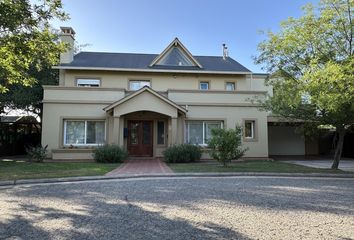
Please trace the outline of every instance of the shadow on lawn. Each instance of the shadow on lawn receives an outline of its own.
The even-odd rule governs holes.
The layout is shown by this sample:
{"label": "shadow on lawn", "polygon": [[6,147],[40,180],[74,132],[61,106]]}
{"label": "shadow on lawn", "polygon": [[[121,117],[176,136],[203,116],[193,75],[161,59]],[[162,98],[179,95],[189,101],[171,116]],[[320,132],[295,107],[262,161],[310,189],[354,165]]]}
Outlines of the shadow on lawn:
{"label": "shadow on lawn", "polygon": [[[333,184],[333,180],[327,180],[326,184],[315,179],[294,179],[290,185],[284,177],[279,179],[263,178],[260,184],[259,178],[241,178],[234,180],[227,178],[215,178],[208,181],[204,178],[190,180],[178,179],[95,182],[85,182],[72,184],[42,185],[9,189],[0,193],[0,197],[7,199],[8,203],[17,199],[18,203],[13,203],[12,215],[9,220],[0,222],[0,238],[15,236],[25,239],[49,239],[53,238],[76,239],[251,239],[229,226],[219,225],[212,222],[213,218],[201,209],[198,203],[219,202],[230,208],[234,205],[243,205],[256,207],[260,209],[271,209],[283,211],[303,211],[329,213],[350,216],[354,215],[354,206],[352,189],[352,181],[340,180],[340,184]],[[189,219],[172,217],[165,213],[169,210],[179,211],[183,209],[206,217],[194,222]]]}

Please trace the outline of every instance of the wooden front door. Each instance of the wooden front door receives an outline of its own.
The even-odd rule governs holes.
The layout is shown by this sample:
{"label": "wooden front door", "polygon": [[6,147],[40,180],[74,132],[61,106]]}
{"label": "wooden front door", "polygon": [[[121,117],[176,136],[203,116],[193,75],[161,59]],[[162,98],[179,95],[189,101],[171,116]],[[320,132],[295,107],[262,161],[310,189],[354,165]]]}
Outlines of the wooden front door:
{"label": "wooden front door", "polygon": [[151,121],[139,120],[132,120],[128,121],[128,141],[127,146],[128,152],[130,156],[146,156],[144,157],[150,156],[148,157],[153,156],[153,122]]}

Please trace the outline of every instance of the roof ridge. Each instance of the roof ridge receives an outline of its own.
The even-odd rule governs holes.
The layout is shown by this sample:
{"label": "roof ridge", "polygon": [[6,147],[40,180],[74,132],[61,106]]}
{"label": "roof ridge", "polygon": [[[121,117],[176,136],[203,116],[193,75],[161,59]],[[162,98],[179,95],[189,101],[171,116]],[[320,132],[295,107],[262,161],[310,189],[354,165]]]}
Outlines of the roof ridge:
{"label": "roof ridge", "polygon": [[[143,55],[160,55],[157,53],[144,53],[128,52],[114,52],[98,51],[81,51],[76,54],[83,53],[92,53],[109,54],[126,54]],[[210,57],[219,58],[223,58],[222,56],[210,55],[193,55],[193,57]],[[232,57],[228,57],[231,58],[232,60]]]}
{"label": "roof ridge", "polygon": [[97,51],[81,51],[78,53],[76,54],[83,53],[93,53],[108,54],[127,54],[142,55],[157,55],[159,54],[151,53],[142,53],[126,52],[113,52]]}

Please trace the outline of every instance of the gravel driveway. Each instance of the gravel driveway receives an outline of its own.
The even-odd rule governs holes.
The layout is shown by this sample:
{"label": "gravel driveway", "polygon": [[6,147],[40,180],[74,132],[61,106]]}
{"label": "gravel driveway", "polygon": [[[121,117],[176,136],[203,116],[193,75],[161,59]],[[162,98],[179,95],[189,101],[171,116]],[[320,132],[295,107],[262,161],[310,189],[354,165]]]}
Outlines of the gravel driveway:
{"label": "gravel driveway", "polygon": [[219,178],[174,178],[117,180],[35,185],[26,185],[0,189],[0,239],[184,239],[344,239],[354,239],[354,179],[247,177],[221,177]]}

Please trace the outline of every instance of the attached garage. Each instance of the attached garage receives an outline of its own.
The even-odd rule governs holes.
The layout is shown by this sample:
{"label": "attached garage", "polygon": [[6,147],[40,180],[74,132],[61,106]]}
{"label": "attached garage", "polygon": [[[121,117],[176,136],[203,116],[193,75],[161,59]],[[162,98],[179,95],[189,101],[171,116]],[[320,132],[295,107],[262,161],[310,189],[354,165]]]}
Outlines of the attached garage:
{"label": "attached garage", "polygon": [[296,126],[286,125],[282,125],[268,124],[268,139],[269,155],[306,155],[305,146],[305,139],[303,134],[299,130]]}

